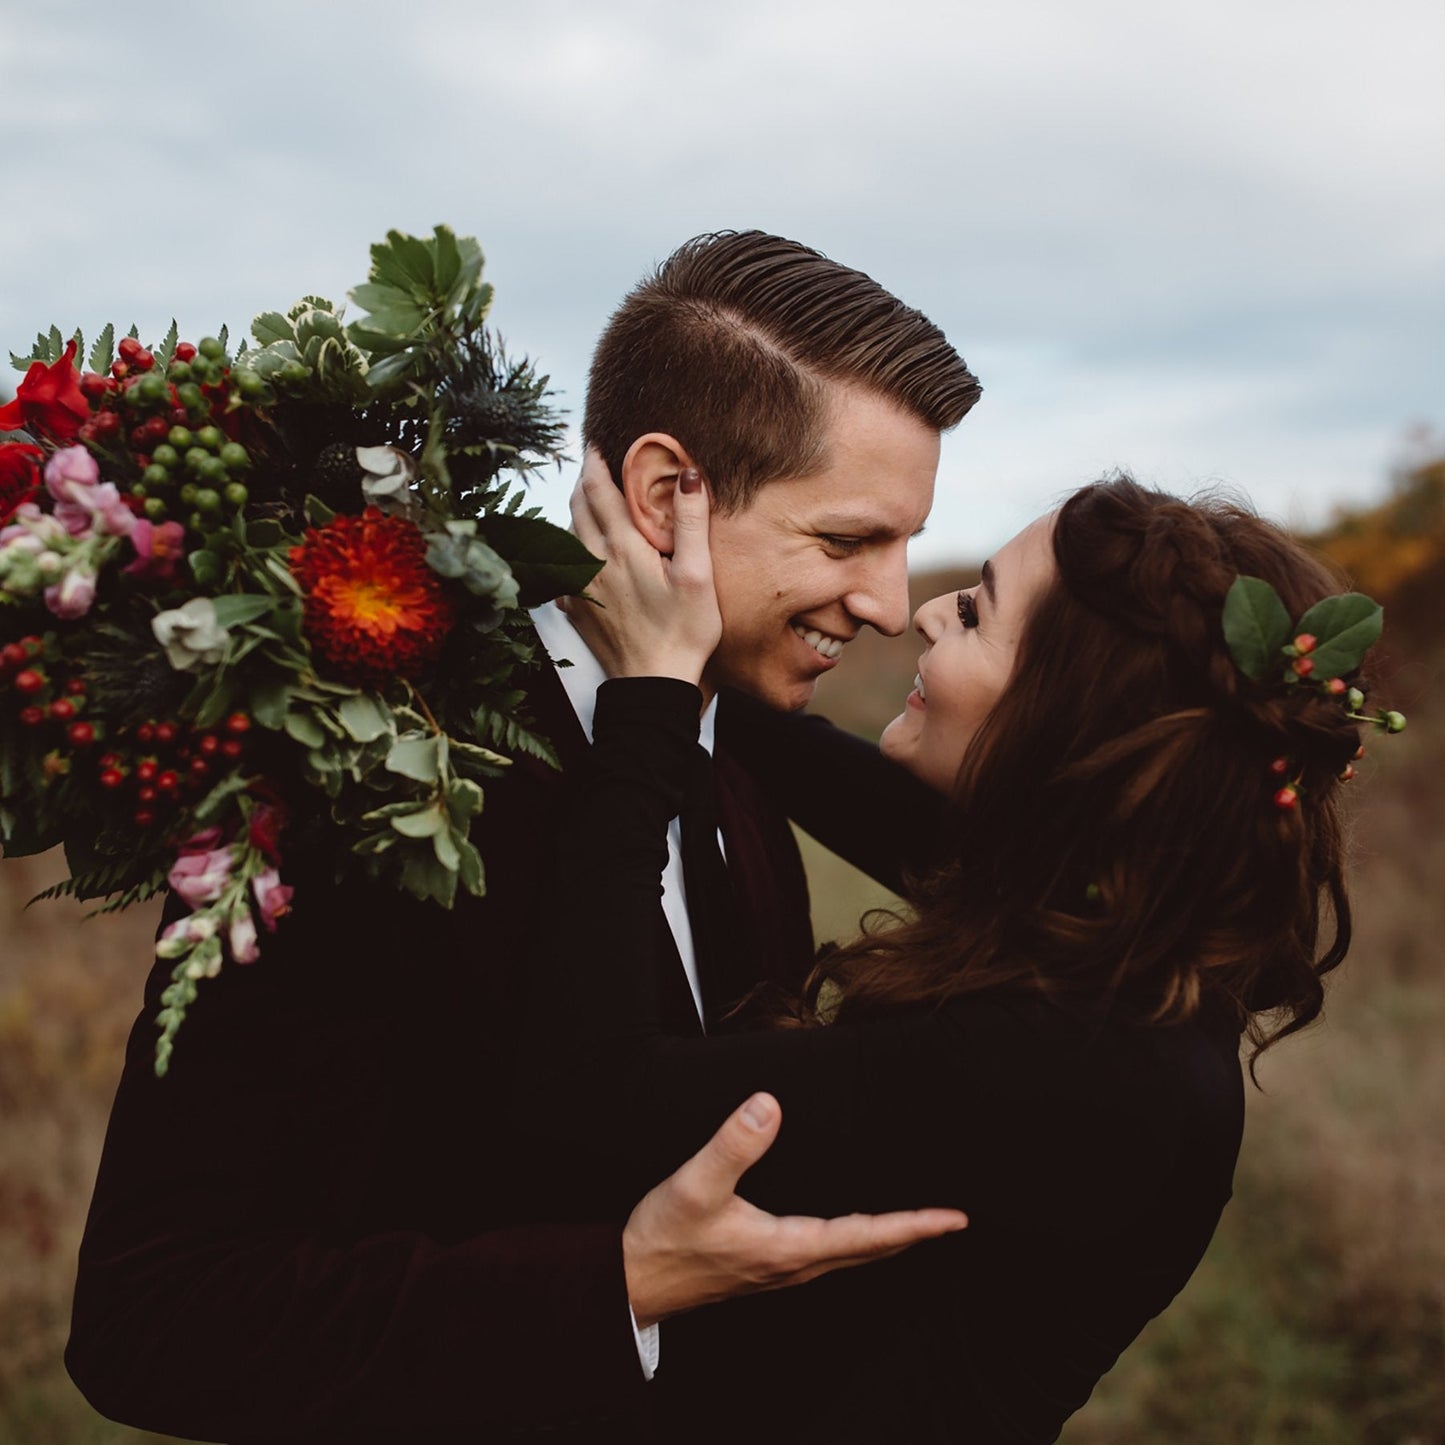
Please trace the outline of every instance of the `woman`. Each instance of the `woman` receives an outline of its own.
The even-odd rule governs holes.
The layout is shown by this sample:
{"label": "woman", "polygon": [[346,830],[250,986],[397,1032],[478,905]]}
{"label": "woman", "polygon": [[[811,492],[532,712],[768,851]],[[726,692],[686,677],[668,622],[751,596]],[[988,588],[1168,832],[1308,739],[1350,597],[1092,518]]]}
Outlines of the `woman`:
{"label": "woman", "polygon": [[[924,642],[917,687],[881,740],[881,757],[815,719],[774,715],[729,696],[754,769],[819,840],[908,894],[910,920],[824,955],[799,998],[753,1030],[705,1038],[668,1038],[657,1025],[653,917],[669,819],[677,814],[697,736],[702,669],[720,628],[707,572],[704,494],[678,488],[678,552],[667,562],[634,543],[615,492],[593,486],[577,530],[609,562],[594,592],[629,599],[625,634],[602,607],[573,612],[614,679],[599,690],[591,771],[572,821],[554,981],[532,1104],[546,1127],[579,1140],[621,1113],[651,1139],[634,1183],[658,1178],[706,1138],[712,1121],[756,1089],[777,1095],[786,1121],[777,1146],[747,1182],[763,1207],[822,1213],[928,1204],[966,1209],[970,1228],[873,1269],[705,1312],[697,1345],[685,1320],[668,1326],[659,1386],[695,1403],[684,1425],[695,1439],[1051,1441],[1124,1347],[1189,1279],[1227,1201],[1243,1123],[1240,1035],[1258,1052],[1319,1013],[1322,975],[1342,960],[1350,939],[1337,794],[1359,745],[1358,708],[1302,663],[1285,683],[1285,658],[1249,677],[1224,639],[1223,613],[1236,577],[1264,579],[1293,620],[1337,588],[1323,566],[1277,529],[1223,502],[1187,504],[1120,479],[1085,488],[1000,550],[977,587],[924,604],[914,620]],[[599,929],[631,943],[628,978],[588,968]]]}

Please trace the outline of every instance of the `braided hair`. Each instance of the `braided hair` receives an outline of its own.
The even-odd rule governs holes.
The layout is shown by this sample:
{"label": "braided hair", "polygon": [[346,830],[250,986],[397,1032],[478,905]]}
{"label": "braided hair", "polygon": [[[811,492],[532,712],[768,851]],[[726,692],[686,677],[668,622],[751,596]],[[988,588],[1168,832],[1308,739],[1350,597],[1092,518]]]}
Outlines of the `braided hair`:
{"label": "braided hair", "polygon": [[[1078,490],[1058,512],[1052,541],[1057,573],[1027,620],[1009,683],[964,756],[950,808],[940,865],[911,889],[912,919],[831,953],[813,970],[804,998],[813,1007],[827,984],[838,1020],[987,989],[1027,990],[1121,1011],[1142,1023],[1164,1027],[1201,1017],[1247,1034],[1258,1051],[1314,1019],[1322,1004],[1322,976],[1343,960],[1350,936],[1338,778],[1359,746],[1358,728],[1322,690],[1255,683],[1236,669],[1221,631],[1225,594],[1241,573],[1271,582],[1293,617],[1341,587],[1321,558],[1241,505],[1220,499],[1181,500],[1120,477]],[[1299,789],[1299,807],[1274,807],[1281,760]]]}

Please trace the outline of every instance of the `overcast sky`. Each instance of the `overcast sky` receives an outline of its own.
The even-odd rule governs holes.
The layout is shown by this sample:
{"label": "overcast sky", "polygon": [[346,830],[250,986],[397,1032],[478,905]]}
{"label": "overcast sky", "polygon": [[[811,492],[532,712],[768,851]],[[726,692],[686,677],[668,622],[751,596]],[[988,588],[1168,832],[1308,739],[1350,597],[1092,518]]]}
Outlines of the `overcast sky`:
{"label": "overcast sky", "polygon": [[[1445,427],[1445,9],[1435,0],[1175,0],[1068,0],[662,3],[255,0],[229,6],[0,1],[0,86],[9,139],[0,227],[0,343],[21,351],[40,327],[97,329],[108,318],[158,337],[174,314],[193,338],[316,291],[336,298],[366,278],[368,245],[391,227],[424,232],[440,220],[481,239],[497,297],[492,318],[513,349],[535,355],[578,414],[590,345],[622,293],[681,240],[708,229],[755,226],[798,238],[868,272],[941,325],[984,382],[985,397],[944,448],[937,508],[917,560],[982,555],[1070,486],[1118,466],[1175,489],[1225,480],[1286,521],[1320,521],[1332,505],[1380,496],[1412,426]],[[538,495],[560,517],[570,482],[555,478]]]}

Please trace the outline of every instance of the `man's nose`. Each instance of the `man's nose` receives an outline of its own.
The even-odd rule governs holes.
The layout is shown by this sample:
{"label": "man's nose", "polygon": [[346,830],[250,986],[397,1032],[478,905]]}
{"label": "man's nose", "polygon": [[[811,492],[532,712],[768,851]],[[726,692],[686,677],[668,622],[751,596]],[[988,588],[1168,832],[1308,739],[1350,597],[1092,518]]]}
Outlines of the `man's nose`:
{"label": "man's nose", "polygon": [[907,629],[910,612],[908,589],[907,550],[905,544],[886,549],[870,559],[866,573],[844,601],[851,615],[887,636],[899,636]]}

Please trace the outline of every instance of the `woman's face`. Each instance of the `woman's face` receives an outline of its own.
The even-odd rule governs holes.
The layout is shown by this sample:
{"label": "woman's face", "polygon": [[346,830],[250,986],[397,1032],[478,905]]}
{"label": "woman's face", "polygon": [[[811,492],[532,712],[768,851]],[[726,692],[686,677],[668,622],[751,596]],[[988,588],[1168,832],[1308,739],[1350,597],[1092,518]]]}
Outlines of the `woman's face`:
{"label": "woman's face", "polygon": [[917,685],[907,699],[902,713],[887,726],[880,741],[881,750],[939,792],[950,794],[966,751],[1009,680],[1024,627],[1035,605],[1057,573],[1052,550],[1053,514],[1040,518],[1006,544],[983,568],[981,582],[971,589],[934,598],[915,612],[914,627],[927,643],[919,662]]}

